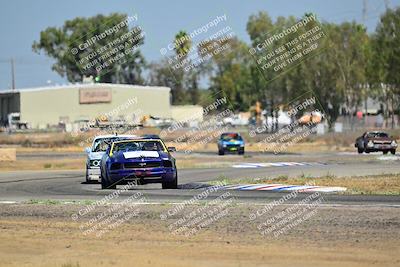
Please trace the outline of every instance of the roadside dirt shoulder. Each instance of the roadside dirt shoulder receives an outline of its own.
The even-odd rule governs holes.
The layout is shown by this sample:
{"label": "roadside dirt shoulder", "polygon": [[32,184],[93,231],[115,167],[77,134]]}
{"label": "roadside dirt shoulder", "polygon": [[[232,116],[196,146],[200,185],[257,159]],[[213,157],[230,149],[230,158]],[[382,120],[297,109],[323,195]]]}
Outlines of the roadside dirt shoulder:
{"label": "roadside dirt shoulder", "polygon": [[[260,207],[235,205],[229,208],[227,214],[192,236],[174,235],[169,226],[180,218],[174,216],[162,221],[159,216],[174,207],[170,205],[142,205],[138,214],[100,237],[83,234],[81,225],[104,211],[107,207],[97,207],[90,217],[80,220],[73,221],[70,216],[86,206],[75,205],[2,204],[0,208],[0,266],[210,266],[218,263],[218,266],[398,266],[400,262],[399,250],[400,244],[400,217],[398,208],[350,207],[319,207],[317,214],[278,237],[261,235],[257,227],[264,220],[275,214],[273,213],[254,221],[248,220],[248,214]],[[185,207],[185,213],[189,213],[198,206]],[[273,211],[277,213],[283,211],[286,207]]]}

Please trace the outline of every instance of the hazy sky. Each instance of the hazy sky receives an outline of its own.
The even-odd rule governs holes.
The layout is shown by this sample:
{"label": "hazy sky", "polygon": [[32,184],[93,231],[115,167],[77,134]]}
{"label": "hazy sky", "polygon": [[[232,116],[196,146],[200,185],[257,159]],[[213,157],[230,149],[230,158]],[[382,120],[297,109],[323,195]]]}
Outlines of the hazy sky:
{"label": "hazy sky", "polygon": [[[218,15],[227,14],[229,25],[241,40],[250,41],[246,32],[246,24],[250,15],[262,10],[267,11],[271,17],[295,15],[293,16],[300,17],[307,12],[316,13],[320,19],[330,22],[340,22],[353,20],[362,23],[362,14],[363,0],[266,0],[262,1],[216,0],[187,1],[181,0],[158,1],[154,0],[56,0],[0,0],[0,35],[2,36],[0,44],[0,89],[6,89],[11,87],[11,73],[9,60],[11,57],[15,58],[16,81],[16,88],[34,87],[46,85],[48,80],[53,84],[62,84],[68,82],[51,70],[51,60],[44,56],[33,54],[31,47],[34,40],[38,40],[40,32],[48,27],[53,26],[61,27],[65,21],[77,17],[89,17],[100,13],[105,15],[115,12],[125,13],[129,15],[138,14],[138,23],[146,33],[145,44],[140,48],[148,62],[162,58],[159,50],[173,40],[175,34],[180,30],[185,30],[189,32],[203,25]],[[367,0],[367,15],[366,24],[369,31],[374,31],[380,15],[385,11],[385,5],[383,0]],[[390,8],[400,5],[400,0],[389,0]]]}

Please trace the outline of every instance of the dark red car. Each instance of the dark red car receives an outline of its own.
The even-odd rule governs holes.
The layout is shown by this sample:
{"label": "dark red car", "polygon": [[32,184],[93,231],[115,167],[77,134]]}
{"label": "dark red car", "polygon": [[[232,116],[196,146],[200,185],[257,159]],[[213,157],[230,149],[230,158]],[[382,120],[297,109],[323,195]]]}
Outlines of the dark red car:
{"label": "dark red car", "polygon": [[370,132],[366,132],[361,136],[356,139],[355,146],[360,154],[364,152],[366,153],[382,151],[384,155],[390,151],[392,155],[396,153],[397,145],[396,141],[385,132],[375,131]]}

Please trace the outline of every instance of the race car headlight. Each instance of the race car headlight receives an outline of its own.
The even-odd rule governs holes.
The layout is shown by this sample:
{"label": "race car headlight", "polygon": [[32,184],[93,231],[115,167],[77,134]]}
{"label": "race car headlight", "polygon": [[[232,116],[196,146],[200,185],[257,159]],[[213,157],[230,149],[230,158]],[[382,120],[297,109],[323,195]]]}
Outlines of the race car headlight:
{"label": "race car headlight", "polygon": [[391,143],[391,146],[396,147],[397,147],[397,144],[395,140],[394,139]]}
{"label": "race car headlight", "polygon": [[226,147],[227,146],[224,142],[223,145],[223,147]]}
{"label": "race car headlight", "polygon": [[122,164],[120,163],[112,163],[110,167],[110,170],[115,170],[122,169]]}
{"label": "race car headlight", "polygon": [[368,147],[373,147],[374,145],[373,141],[369,141],[367,144]]}
{"label": "race car headlight", "polygon": [[240,147],[244,147],[244,143],[242,143],[241,142]]}
{"label": "race car headlight", "polygon": [[168,160],[163,160],[163,166],[166,167],[172,167],[173,166],[172,161]]}
{"label": "race car headlight", "polygon": [[90,166],[93,167],[99,167],[100,165],[100,160],[90,160]]}

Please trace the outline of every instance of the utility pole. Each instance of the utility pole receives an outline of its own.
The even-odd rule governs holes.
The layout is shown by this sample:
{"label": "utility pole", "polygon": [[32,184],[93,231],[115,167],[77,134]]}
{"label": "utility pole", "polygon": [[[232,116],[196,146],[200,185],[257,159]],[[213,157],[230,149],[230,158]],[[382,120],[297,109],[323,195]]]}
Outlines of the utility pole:
{"label": "utility pole", "polygon": [[363,24],[365,24],[367,15],[367,0],[363,0],[363,4],[362,15],[362,20]]}
{"label": "utility pole", "polygon": [[389,5],[389,0],[384,0],[386,10],[388,10],[390,8]]}
{"label": "utility pole", "polygon": [[[368,127],[368,95],[369,85],[368,83],[363,86],[365,91],[364,100],[364,107],[365,109],[364,114],[365,117],[364,122],[364,126],[367,127]],[[363,8],[362,13],[363,11],[362,17],[362,21],[365,27],[366,27],[367,9],[367,0],[363,0]]]}
{"label": "utility pole", "polygon": [[11,58],[11,70],[12,86],[12,90],[15,90],[15,73],[14,60],[15,59]]}

